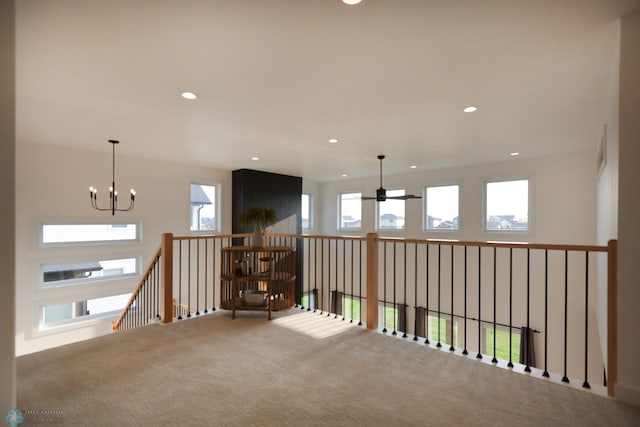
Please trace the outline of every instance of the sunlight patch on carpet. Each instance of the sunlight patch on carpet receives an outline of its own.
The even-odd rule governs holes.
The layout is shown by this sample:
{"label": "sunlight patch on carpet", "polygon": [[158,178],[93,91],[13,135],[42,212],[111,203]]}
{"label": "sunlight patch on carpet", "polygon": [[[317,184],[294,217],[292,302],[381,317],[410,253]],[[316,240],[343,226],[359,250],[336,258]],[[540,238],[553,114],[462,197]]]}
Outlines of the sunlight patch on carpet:
{"label": "sunlight patch on carpet", "polygon": [[314,313],[309,313],[305,312],[286,316],[272,320],[272,322],[289,329],[314,338],[321,339],[333,336],[341,333],[354,326],[354,325],[339,319],[335,319]]}

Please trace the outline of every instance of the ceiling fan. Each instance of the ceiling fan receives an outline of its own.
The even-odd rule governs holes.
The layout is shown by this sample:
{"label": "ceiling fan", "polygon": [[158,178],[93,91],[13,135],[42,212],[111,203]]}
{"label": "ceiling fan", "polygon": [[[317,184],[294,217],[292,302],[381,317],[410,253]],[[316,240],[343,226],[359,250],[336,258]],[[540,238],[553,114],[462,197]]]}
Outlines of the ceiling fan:
{"label": "ceiling fan", "polygon": [[411,194],[399,196],[386,196],[386,189],[382,187],[382,161],[385,157],[385,155],[378,155],[377,157],[380,161],[380,187],[376,191],[376,197],[362,197],[361,200],[375,200],[379,202],[383,202],[390,199],[395,200],[399,200],[418,199],[422,198],[420,196],[416,196]]}

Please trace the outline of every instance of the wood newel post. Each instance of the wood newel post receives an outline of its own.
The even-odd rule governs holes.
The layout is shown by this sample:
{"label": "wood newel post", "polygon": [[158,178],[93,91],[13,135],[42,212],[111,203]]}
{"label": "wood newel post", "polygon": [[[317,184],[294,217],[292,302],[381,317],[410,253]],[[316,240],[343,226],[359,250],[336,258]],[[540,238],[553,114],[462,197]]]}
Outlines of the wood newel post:
{"label": "wood newel post", "polygon": [[367,295],[366,300],[366,325],[367,329],[378,329],[378,245],[379,237],[377,233],[368,233],[366,242],[367,254],[366,262],[367,260],[366,275],[367,275],[366,286]]}
{"label": "wood newel post", "polygon": [[173,299],[173,237],[172,233],[163,233],[161,244],[161,279],[162,292],[161,290],[162,323],[171,323],[174,316]]}
{"label": "wood newel post", "polygon": [[617,240],[609,240],[608,245],[608,254],[607,279],[608,283],[607,288],[607,387],[609,396],[614,398],[615,392],[615,386],[617,382],[617,320],[618,316],[617,309],[617,260],[618,244]]}

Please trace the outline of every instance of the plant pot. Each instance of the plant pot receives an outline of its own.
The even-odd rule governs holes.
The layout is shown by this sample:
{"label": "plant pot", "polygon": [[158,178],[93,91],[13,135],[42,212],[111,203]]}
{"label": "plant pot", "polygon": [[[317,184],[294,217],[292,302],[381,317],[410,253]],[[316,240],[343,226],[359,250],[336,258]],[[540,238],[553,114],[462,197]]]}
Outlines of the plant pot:
{"label": "plant pot", "polygon": [[251,246],[254,247],[258,247],[260,248],[264,246],[264,237],[262,231],[259,227],[256,227],[254,231],[253,235],[251,238]]}

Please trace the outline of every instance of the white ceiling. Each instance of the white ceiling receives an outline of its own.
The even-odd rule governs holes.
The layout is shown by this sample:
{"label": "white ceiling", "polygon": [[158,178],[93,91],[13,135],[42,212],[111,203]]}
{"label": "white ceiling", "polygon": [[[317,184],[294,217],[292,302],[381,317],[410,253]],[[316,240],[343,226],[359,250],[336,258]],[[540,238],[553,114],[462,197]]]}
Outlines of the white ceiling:
{"label": "white ceiling", "polygon": [[[338,0],[21,0],[17,2],[17,141],[57,144],[110,153],[109,139],[120,139],[117,154],[192,163],[228,170],[247,168],[287,174],[319,181],[378,175],[377,154],[386,154],[385,173],[409,172],[412,164],[423,170],[507,159],[514,150],[526,158],[595,148],[601,136],[606,95],[614,70],[619,17],[640,6],[639,0],[365,0],[358,6],[346,6]],[[196,101],[185,101],[179,95],[187,89],[200,95]],[[480,108],[473,115],[461,112],[467,104]],[[338,144],[327,143],[332,136],[340,139]]]}

